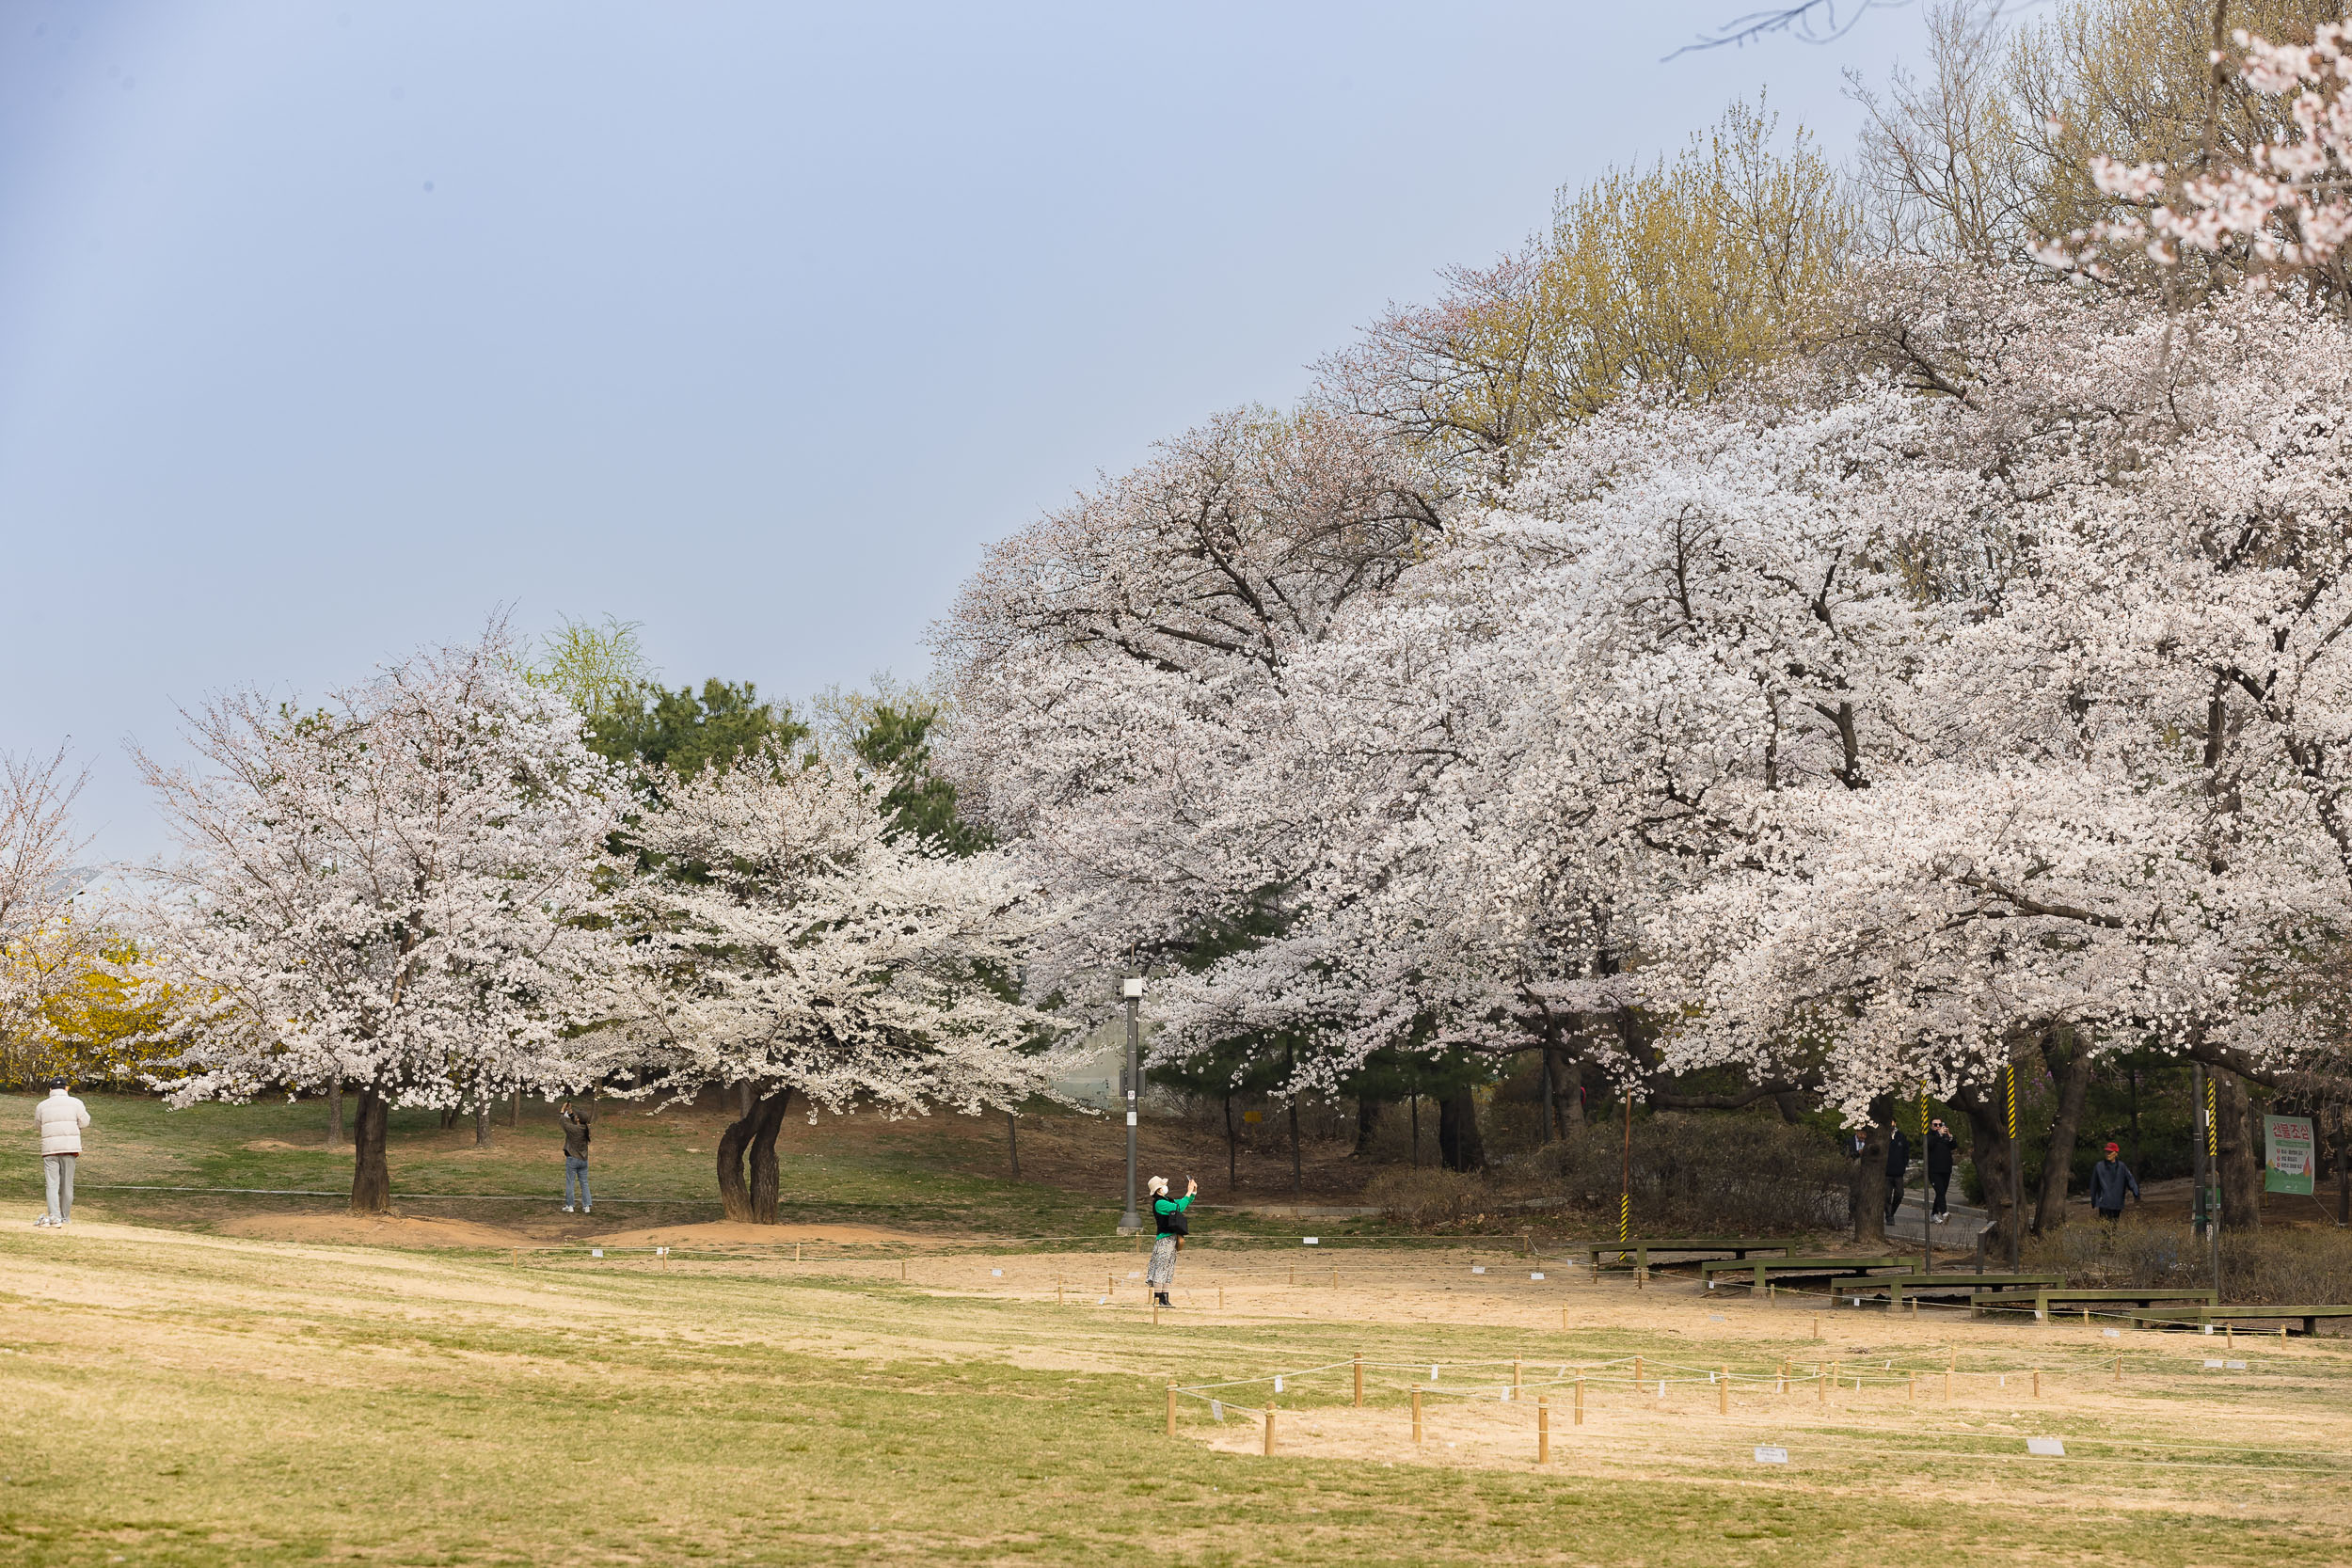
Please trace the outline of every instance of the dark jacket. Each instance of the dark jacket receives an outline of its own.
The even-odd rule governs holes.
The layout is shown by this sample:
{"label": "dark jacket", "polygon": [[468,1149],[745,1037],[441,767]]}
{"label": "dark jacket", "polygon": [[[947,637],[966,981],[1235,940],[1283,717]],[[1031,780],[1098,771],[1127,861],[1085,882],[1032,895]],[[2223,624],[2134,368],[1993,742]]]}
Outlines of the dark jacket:
{"label": "dark jacket", "polygon": [[1890,1181],[1899,1180],[1910,1163],[1911,1151],[1907,1135],[1898,1127],[1893,1132],[1887,1150],[1886,1168]]}
{"label": "dark jacket", "polygon": [[564,1151],[567,1159],[587,1159],[590,1137],[590,1121],[588,1117],[562,1112],[559,1118],[564,1130]]}
{"label": "dark jacket", "polygon": [[1926,1162],[1931,1177],[1948,1177],[1953,1168],[1956,1139],[1948,1132],[1938,1132],[1931,1130],[1926,1138]]}
{"label": "dark jacket", "polygon": [[2103,1158],[2094,1164],[2090,1182],[2090,1196],[2093,1208],[2105,1212],[2119,1212],[2123,1208],[2126,1194],[2135,1198],[2141,1196],[2134,1175],[2120,1158],[2113,1160]]}

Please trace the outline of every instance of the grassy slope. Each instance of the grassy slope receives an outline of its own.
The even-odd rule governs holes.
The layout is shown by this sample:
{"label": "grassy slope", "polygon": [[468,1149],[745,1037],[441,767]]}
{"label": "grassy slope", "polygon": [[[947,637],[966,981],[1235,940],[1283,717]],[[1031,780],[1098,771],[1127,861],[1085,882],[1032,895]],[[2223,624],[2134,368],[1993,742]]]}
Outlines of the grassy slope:
{"label": "grassy slope", "polygon": [[[1553,1473],[1215,1453],[1162,1436],[1158,1380],[1427,1347],[1429,1327],[1274,1322],[1150,1324],[1139,1315],[930,1293],[874,1280],[583,1266],[511,1270],[467,1259],[231,1242],[162,1232],[39,1233],[0,1227],[0,1391],[22,1440],[0,1466],[0,1560],[51,1564],[485,1563],[1136,1560],[1148,1551],[1180,1563],[1884,1562],[1910,1560],[2174,1564],[2326,1562],[2337,1553],[2309,1509],[2311,1486],[2253,1471],[2192,1478],[2156,1497],[2131,1472],[1985,1465],[1965,1499],[1923,1484],[1964,1468],[1948,1458],[1906,1462],[1884,1421],[1801,1472],[1762,1473],[1727,1456],[1630,1475],[1566,1462]],[[1621,1331],[1554,1338],[1561,1354],[1687,1352],[1687,1344]],[[1463,1327],[1445,1341],[1461,1357],[1518,1354],[1525,1332]],[[2349,1383],[2331,1356],[2316,1355],[2299,1398],[2340,1407]],[[2181,1501],[2191,1484],[2243,1501],[2194,1512]]]}
{"label": "grassy slope", "polygon": [[[779,1143],[785,1219],[847,1221],[940,1232],[982,1229],[998,1236],[1109,1234],[1123,1189],[1123,1130],[1105,1118],[1056,1114],[1023,1117],[1024,1181],[1009,1177],[1003,1117],[939,1115],[893,1123],[874,1117],[788,1118]],[[93,1118],[79,1179],[87,1200],[102,1212],[203,1229],[224,1213],[305,1206],[304,1201],[105,1192],[113,1184],[347,1192],[351,1157],[324,1149],[325,1112],[321,1103],[202,1104],[173,1112],[147,1097],[86,1095]],[[433,1112],[394,1112],[389,1150],[396,1202],[413,1212],[505,1223],[552,1212],[562,1191],[561,1140],[552,1107],[530,1102],[518,1129],[499,1118],[489,1149],[475,1149],[470,1123],[444,1132]],[[605,1228],[718,1216],[713,1152],[726,1117],[712,1108],[649,1111],[640,1105],[606,1104],[593,1140],[592,1180]],[[32,1095],[0,1095],[0,1126],[24,1128],[23,1136],[0,1136],[0,1191],[37,1204],[40,1177],[31,1125]],[[1148,1169],[1222,1171],[1220,1151],[1177,1126],[1147,1124],[1143,1151]],[[545,1196],[548,1206],[458,1201],[426,1195]],[[1236,1214],[1226,1228],[1263,1228]],[[315,1199],[309,1208],[334,1209],[334,1199]]]}

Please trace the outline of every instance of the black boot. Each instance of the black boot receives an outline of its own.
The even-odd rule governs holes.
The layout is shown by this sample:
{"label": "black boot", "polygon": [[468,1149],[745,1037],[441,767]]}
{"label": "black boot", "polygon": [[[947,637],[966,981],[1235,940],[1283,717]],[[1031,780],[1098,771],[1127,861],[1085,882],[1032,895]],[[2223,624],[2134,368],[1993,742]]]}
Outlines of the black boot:
{"label": "black boot", "polygon": [[1167,1291],[1163,1291],[1155,1292],[1157,1304],[1164,1307],[1172,1307],[1172,1304]]}

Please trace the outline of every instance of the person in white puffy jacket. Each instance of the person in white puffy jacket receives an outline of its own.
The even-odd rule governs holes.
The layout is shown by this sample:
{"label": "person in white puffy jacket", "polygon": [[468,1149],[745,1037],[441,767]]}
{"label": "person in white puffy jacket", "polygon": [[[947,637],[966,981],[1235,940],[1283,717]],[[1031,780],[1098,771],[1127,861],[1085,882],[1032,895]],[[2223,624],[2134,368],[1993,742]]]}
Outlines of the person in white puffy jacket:
{"label": "person in white puffy jacket", "polygon": [[91,1124],[84,1102],[71,1095],[64,1080],[52,1080],[49,1096],[37,1104],[34,1117],[40,1138],[46,1184],[47,1212],[36,1224],[41,1227],[62,1227],[70,1221],[73,1196],[74,1169],[82,1149],[81,1132]]}

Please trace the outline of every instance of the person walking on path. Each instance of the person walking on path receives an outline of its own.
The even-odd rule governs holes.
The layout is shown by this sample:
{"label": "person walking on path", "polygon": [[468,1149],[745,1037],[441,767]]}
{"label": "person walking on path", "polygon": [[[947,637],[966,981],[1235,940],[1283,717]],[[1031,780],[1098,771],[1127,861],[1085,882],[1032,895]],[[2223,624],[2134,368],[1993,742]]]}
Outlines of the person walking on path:
{"label": "person walking on path", "polygon": [[1932,1120],[1926,1140],[1925,1160],[1927,1175],[1931,1190],[1931,1218],[1933,1223],[1948,1222],[1947,1192],[1953,1171],[1956,1140],[1944,1120],[1939,1117]]}
{"label": "person walking on path", "polygon": [[73,1198],[74,1172],[82,1148],[81,1132],[91,1124],[85,1104],[71,1094],[64,1079],[51,1080],[49,1096],[37,1104],[34,1116],[41,1145],[47,1200],[46,1213],[35,1223],[39,1227],[59,1227],[70,1222]]}
{"label": "person walking on path", "polygon": [[576,1112],[568,1101],[560,1106],[559,1118],[563,1129],[565,1174],[564,1212],[575,1212],[575,1195],[580,1212],[592,1212],[592,1199],[588,1178],[588,1155],[591,1116]]}
{"label": "person walking on path", "polygon": [[2127,1196],[2137,1200],[2142,1197],[2134,1175],[2121,1160],[2119,1144],[2110,1142],[2105,1145],[2103,1159],[2094,1164],[2090,1184],[2091,1203],[2102,1218],[2112,1224],[2119,1220]]}
{"label": "person walking on path", "polygon": [[1885,1217],[1890,1223],[1896,1218],[1901,1205],[1911,1151],[1908,1139],[1901,1128],[1898,1125],[1893,1131],[1886,1156],[1886,1174],[1887,1187]]}
{"label": "person walking on path", "polygon": [[1157,1237],[1147,1269],[1146,1283],[1161,1307],[1172,1307],[1168,1294],[1176,1254],[1188,1231],[1187,1211],[1198,1194],[1197,1181],[1187,1177],[1187,1191],[1182,1198],[1168,1197],[1169,1184],[1165,1177],[1154,1176],[1148,1181]]}

